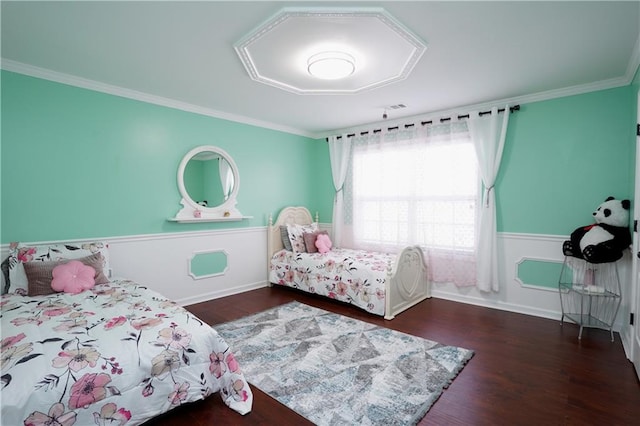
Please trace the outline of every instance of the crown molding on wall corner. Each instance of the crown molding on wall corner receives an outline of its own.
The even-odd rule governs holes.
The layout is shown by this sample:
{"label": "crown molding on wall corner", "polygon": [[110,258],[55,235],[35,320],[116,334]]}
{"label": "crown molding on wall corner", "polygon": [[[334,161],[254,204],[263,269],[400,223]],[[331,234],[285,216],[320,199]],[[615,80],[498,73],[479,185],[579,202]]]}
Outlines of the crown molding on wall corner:
{"label": "crown molding on wall corner", "polygon": [[314,135],[300,129],[288,127],[211,109],[176,100],[149,94],[80,77],[30,65],[11,60],[0,58],[0,68],[4,70],[90,90],[161,106],[225,120],[297,135],[315,139]]}
{"label": "crown molding on wall corner", "polygon": [[637,72],[640,71],[640,36],[639,36],[634,47],[625,75],[625,79],[628,79],[629,85],[635,77]]}

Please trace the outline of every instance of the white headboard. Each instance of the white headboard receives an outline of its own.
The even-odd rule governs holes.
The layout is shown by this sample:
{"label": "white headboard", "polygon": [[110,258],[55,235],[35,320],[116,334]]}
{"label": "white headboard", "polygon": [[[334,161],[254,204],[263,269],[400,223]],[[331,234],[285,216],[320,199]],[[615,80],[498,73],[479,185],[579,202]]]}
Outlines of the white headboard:
{"label": "white headboard", "polygon": [[[270,266],[270,260],[274,253],[284,248],[281,237],[280,230],[280,225],[295,224],[300,224],[304,225],[312,223],[313,219],[311,214],[307,208],[300,206],[296,207],[289,207],[283,208],[274,223],[270,214],[269,219],[267,242],[267,265]],[[318,215],[316,212],[315,222],[318,222]]]}

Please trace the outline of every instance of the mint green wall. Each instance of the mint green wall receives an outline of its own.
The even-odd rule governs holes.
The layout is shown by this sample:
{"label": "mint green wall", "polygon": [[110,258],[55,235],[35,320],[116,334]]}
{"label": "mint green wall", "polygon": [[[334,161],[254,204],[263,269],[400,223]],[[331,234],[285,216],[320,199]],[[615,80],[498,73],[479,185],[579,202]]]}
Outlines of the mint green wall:
{"label": "mint green wall", "polygon": [[[227,121],[2,71],[2,141],[0,185],[2,190],[0,240],[3,244],[13,240],[31,241],[119,236],[265,225],[270,212],[276,214],[285,205],[305,205],[324,222],[331,222],[334,193],[327,145],[324,141]],[[635,140],[631,123],[635,122],[635,101],[640,79],[637,75],[631,86],[523,105],[521,111],[511,115],[502,166],[496,185],[499,231],[567,235],[578,226],[591,222],[591,212],[607,195],[632,199]],[[178,164],[186,152],[199,145],[218,145],[233,157],[240,171],[239,211],[254,218],[244,222],[177,225],[166,221],[180,208],[176,177]]]}
{"label": "mint green wall", "polygon": [[[57,240],[177,232],[231,227],[264,226],[270,212],[276,213],[285,205],[305,205],[313,211],[319,210],[324,221],[330,221],[332,193],[328,149],[323,141],[209,117],[34,78],[2,70],[1,79],[2,97],[1,242]],[[228,223],[184,224],[171,223],[166,220],[180,209],[176,175],[179,162],[189,150],[200,145],[217,145],[234,157],[240,176],[238,209],[252,220]]]}
{"label": "mint green wall", "polygon": [[630,86],[618,88],[523,105],[521,111],[511,115],[501,169],[496,183],[497,201],[498,231],[505,232],[564,235],[569,235],[576,227],[592,223],[592,212],[609,194],[619,198],[633,198],[633,168],[630,161],[634,152],[634,142],[631,104],[635,94]]}

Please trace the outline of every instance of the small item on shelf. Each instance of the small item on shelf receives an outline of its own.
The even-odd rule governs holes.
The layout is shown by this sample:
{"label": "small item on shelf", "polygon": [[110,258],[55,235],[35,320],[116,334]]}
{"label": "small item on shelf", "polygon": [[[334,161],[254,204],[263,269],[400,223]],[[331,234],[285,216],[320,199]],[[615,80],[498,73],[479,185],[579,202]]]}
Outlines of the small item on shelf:
{"label": "small item on shelf", "polygon": [[193,216],[196,218],[201,218],[202,214],[203,213],[199,210],[197,209],[193,211]]}
{"label": "small item on shelf", "polygon": [[604,294],[606,290],[602,287],[597,286],[595,285],[591,285],[573,284],[572,288],[574,291],[578,291],[587,293],[591,293]]}
{"label": "small item on shelf", "polygon": [[229,211],[225,211],[223,215],[225,217],[230,217],[230,213]]}

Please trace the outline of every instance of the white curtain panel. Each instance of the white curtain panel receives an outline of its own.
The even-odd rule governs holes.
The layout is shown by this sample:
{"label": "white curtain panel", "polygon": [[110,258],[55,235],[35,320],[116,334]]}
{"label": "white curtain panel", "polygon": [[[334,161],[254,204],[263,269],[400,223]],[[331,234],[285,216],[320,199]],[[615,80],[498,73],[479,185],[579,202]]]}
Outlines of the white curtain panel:
{"label": "white curtain panel", "polygon": [[333,235],[333,245],[336,247],[342,247],[342,232],[344,221],[344,192],[343,190],[349,164],[349,158],[351,150],[352,138],[345,134],[339,138],[335,136],[330,137],[328,141],[333,183],[336,192],[334,200],[334,204],[332,221]]}
{"label": "white curtain panel", "polygon": [[505,142],[510,111],[507,104],[504,113],[498,113],[498,107],[492,108],[491,113],[481,116],[477,113],[471,113],[468,122],[469,131],[475,147],[479,170],[484,188],[483,199],[479,206],[479,224],[477,234],[476,255],[477,263],[477,286],[479,290],[487,292],[494,291],[499,292],[497,253],[497,234],[495,193],[494,188],[495,180],[498,174]]}

